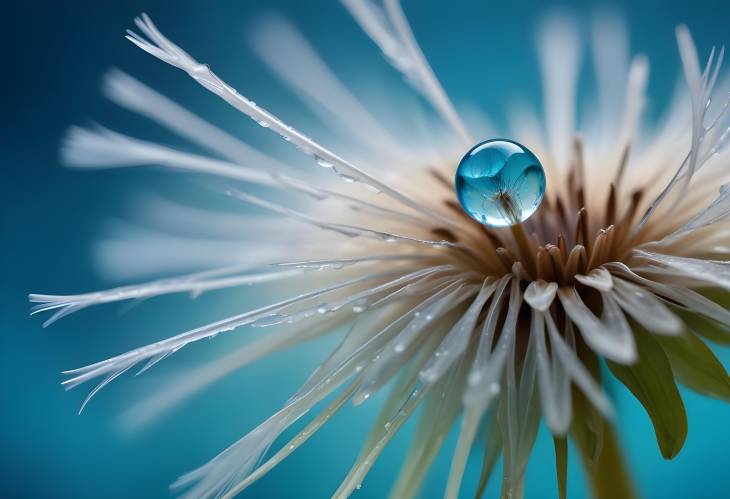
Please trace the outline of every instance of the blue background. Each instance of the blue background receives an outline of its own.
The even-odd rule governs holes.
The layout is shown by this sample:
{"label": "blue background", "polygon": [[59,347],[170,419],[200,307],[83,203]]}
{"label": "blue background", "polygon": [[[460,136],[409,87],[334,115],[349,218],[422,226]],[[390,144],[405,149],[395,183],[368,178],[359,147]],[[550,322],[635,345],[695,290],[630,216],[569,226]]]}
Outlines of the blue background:
{"label": "blue background", "polygon": [[[67,125],[95,120],[141,137],[158,137],[159,130],[106,102],[99,94],[99,78],[111,65],[123,68],[234,133],[258,141],[250,123],[175,71],[143,54],[121,37],[135,15],[146,10],[171,38],[208,63],[245,94],[295,122],[306,114],[252,56],[243,34],[258,15],[273,8],[287,14],[312,40],[332,65],[352,80],[363,74],[397,79],[385,63],[364,67],[357,53],[374,62],[374,49],[337,2],[279,1],[165,2],[148,0],[119,2],[11,2],[3,4],[0,156],[0,497],[168,497],[167,485],[180,473],[201,464],[274,411],[333,346],[333,337],[311,342],[252,365],[190,400],[172,416],[133,435],[120,430],[116,416],[181,366],[200,363],[239,343],[245,331],[186,349],[143,377],[118,380],[91,403],[85,415],[75,415],[84,392],[62,392],[60,371],[86,364],[256,304],[257,299],[233,292],[205,295],[190,305],[186,297],[161,298],[120,314],[120,306],[86,310],[42,331],[39,318],[28,318],[27,292],[76,293],[113,285],[95,272],[90,253],[93,242],[104,234],[105,221],[129,213],[131,195],[144,189],[186,194],[192,187],[180,178],[152,171],[74,172],[58,166],[58,141]],[[404,1],[418,39],[447,90],[459,101],[467,100],[482,105],[499,124],[504,117],[504,103],[524,96],[539,104],[540,89],[533,35],[538,21],[551,7],[546,2],[426,1]],[[727,448],[730,443],[730,406],[686,393],[690,430],[684,451],[672,463],[661,460],[649,421],[637,403],[616,389],[622,441],[641,492],[651,498],[726,497]],[[729,2],[629,2],[611,6],[628,19],[632,50],[648,53],[651,63],[649,116],[656,116],[669,97],[679,70],[673,30],[678,22],[687,22],[703,55],[713,43],[728,43]],[[348,405],[327,427],[247,492],[244,497],[329,497],[350,467],[377,408],[378,398],[356,409]],[[543,428],[528,470],[527,497],[556,497],[551,443]],[[407,445],[411,425],[378,462],[355,497],[384,497],[389,489]],[[423,490],[423,497],[440,497],[450,461],[447,451],[436,461]],[[569,496],[585,497],[584,483],[577,463],[571,461]],[[596,4],[567,5],[587,27]],[[473,464],[467,471],[466,483],[475,482],[479,471]]]}

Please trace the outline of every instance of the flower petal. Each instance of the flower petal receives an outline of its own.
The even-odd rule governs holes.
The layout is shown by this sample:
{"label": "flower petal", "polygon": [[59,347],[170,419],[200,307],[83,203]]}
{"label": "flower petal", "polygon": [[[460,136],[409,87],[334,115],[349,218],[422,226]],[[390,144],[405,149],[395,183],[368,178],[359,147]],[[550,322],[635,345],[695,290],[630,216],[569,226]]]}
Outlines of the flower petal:
{"label": "flower petal", "polygon": [[546,21],[538,34],[538,51],[543,84],[543,100],[545,104],[546,126],[553,163],[559,168],[567,163],[574,135],[575,117],[575,99],[581,54],[581,46],[575,21],[565,16],[556,15]]}
{"label": "flower petal", "polygon": [[[570,388],[571,384],[568,374],[557,352],[557,348],[553,346],[552,353],[548,354],[545,337],[544,315],[537,311],[533,311],[532,316],[529,345],[536,348],[537,380],[540,391],[540,398],[542,406],[542,410],[546,423],[552,434],[557,435],[565,435],[569,427],[572,413]],[[552,354],[552,359],[548,358]]]}
{"label": "flower petal", "polygon": [[541,312],[545,312],[551,305],[555,297],[558,287],[557,283],[551,282],[549,283],[539,279],[530,283],[524,293],[524,299],[532,308]]}
{"label": "flower petal", "polygon": [[651,290],[658,295],[669,299],[676,303],[678,303],[692,311],[712,319],[724,325],[730,326],[730,311],[696,292],[692,290],[679,286],[674,286],[656,282],[640,276],[635,273],[624,264],[619,262],[613,262],[605,265],[613,272],[640,284]]}
{"label": "flower petal", "polygon": [[[554,321],[550,315],[545,315],[548,333],[554,351],[557,352],[558,358],[570,375],[572,379],[578,387],[598,411],[607,419],[611,420],[614,416],[614,409],[611,402],[601,387],[588,370],[581,362],[574,351],[573,346],[569,346],[559,333]],[[573,335],[572,328],[568,327],[566,331],[566,337],[569,341],[573,342]]]}
{"label": "flower petal", "polygon": [[417,43],[398,1],[386,0],[384,8],[366,0],[343,0],[344,5],[370,38],[376,43],[392,66],[400,71],[413,88],[423,96],[465,142],[472,143],[469,134]]}
{"label": "flower petal", "polygon": [[439,346],[431,360],[421,373],[421,377],[424,382],[432,382],[438,379],[457,359],[461,357],[473,334],[474,328],[485,303],[493,294],[497,286],[497,281],[490,279],[485,280],[478,295],[460,319],[449,332]]}
{"label": "flower petal", "polygon": [[682,321],[650,291],[617,277],[614,281],[614,297],[618,303],[631,317],[648,330],[657,334],[674,335],[680,334],[684,328]]}
{"label": "flower petal", "polygon": [[446,374],[435,385],[426,385],[421,389],[429,391],[429,386],[435,386],[425,399],[423,409],[409,453],[404,460],[398,479],[391,492],[391,496],[405,499],[415,497],[430,465],[437,454],[461,410],[460,399],[461,395],[459,387],[463,386],[468,367],[468,362],[464,362],[452,366]]}
{"label": "flower petal", "polygon": [[644,258],[657,263],[682,275],[684,275],[700,281],[717,285],[722,287],[727,290],[730,290],[730,262],[698,259],[694,258],[675,256],[637,250],[633,253],[641,258]]}
{"label": "flower petal", "polygon": [[610,295],[603,293],[604,315],[603,320],[599,320],[583,302],[574,288],[559,288],[558,295],[567,315],[579,328],[584,339],[593,350],[609,359],[623,363],[630,363],[636,361],[636,348],[632,335],[623,315],[615,301]]}
{"label": "flower petal", "polygon": [[434,334],[434,327],[445,315],[474,294],[475,290],[471,287],[464,289],[460,286],[455,289],[451,286],[441,291],[451,291],[447,294],[440,292],[425,300],[424,304],[428,303],[427,307],[413,314],[413,318],[397,335],[393,337],[368,365],[363,375],[363,382],[353,398],[353,404],[358,405],[386,383],[392,374],[401,368],[403,362],[407,361],[413,354],[413,349],[422,347],[422,337],[426,334]]}
{"label": "flower petal", "polygon": [[575,278],[578,282],[602,292],[610,291],[613,286],[613,280],[610,273],[605,269],[600,267],[594,269],[587,275],[576,274]]}
{"label": "flower petal", "polygon": [[694,216],[681,227],[662,239],[658,244],[665,244],[673,242],[677,239],[694,231],[721,221],[727,220],[730,216],[730,184],[725,184],[720,187],[720,191],[718,197],[698,214]]}

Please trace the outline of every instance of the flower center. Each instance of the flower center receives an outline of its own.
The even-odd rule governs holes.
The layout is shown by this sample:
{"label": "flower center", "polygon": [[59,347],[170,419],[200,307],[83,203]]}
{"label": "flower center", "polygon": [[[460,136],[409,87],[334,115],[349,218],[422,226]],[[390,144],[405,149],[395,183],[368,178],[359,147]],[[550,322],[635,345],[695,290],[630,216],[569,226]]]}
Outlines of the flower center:
{"label": "flower center", "polygon": [[[463,233],[439,226],[432,229],[434,235],[459,244],[463,254],[458,258],[465,269],[497,277],[511,272],[528,281],[540,279],[562,285],[575,285],[575,275],[585,274],[607,262],[626,260],[633,248],[648,238],[646,231],[633,232],[632,227],[644,194],[643,189],[634,190],[623,205],[619,204],[619,175],[610,185],[604,199],[591,199],[590,208],[586,205],[581,141],[576,139],[573,159],[564,181],[563,189],[557,189],[548,200],[545,196],[546,177],[540,162],[527,148],[515,142],[501,139],[483,142],[472,148],[459,163],[455,177],[454,190],[458,203],[451,198],[445,200],[446,205],[460,215],[465,224]],[[431,171],[445,187],[451,187],[449,180],[436,171]]]}

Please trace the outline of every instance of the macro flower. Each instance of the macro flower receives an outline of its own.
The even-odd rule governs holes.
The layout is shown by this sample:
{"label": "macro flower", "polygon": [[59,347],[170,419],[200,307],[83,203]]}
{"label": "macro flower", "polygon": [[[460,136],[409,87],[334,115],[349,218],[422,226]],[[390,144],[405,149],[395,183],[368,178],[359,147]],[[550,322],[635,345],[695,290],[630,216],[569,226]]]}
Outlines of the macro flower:
{"label": "macro flower", "polygon": [[[73,295],[30,295],[34,312],[54,311],[46,324],[91,305],[253,285],[270,286],[281,297],[271,303],[65,373],[67,389],[97,381],[81,408],[108,383],[130,370],[146,371],[184,347],[222,333],[235,334],[246,327],[265,328],[268,333],[200,369],[142,405],[144,417],[155,417],[209,384],[267,354],[325,334],[345,332],[339,344],[278,411],[203,466],[180,477],[173,486],[190,498],[230,497],[242,492],[308,439],[349,400],[357,406],[386,387],[391,391],[356,460],[333,497],[347,497],[358,489],[386,445],[420,407],[416,433],[391,496],[401,499],[415,496],[446,435],[456,426],[459,434],[443,494],[458,498],[471,448],[483,448],[482,474],[476,490],[481,495],[501,454],[503,497],[523,497],[526,468],[541,420],[553,435],[560,497],[566,495],[568,436],[574,441],[595,497],[631,497],[634,491],[617,442],[613,404],[603,385],[612,376],[632,392],[650,416],[662,456],[672,458],[682,449],[688,428],[677,382],[706,395],[730,400],[730,378],[706,342],[730,344],[730,313],[726,307],[730,282],[730,158],[727,98],[715,99],[724,50],[712,51],[702,66],[688,29],[681,25],[676,32],[684,79],[659,126],[649,126],[642,119],[650,64],[642,55],[624,64],[624,33],[611,22],[596,25],[592,43],[598,95],[578,133],[576,91],[582,51],[576,26],[564,17],[549,18],[537,35],[544,90],[544,124],[527,107],[512,112],[510,130],[484,132],[490,128],[466,124],[440,85],[418,45],[398,1],[343,0],[343,5],[430,110],[426,112],[395,101],[390,105],[420,127],[382,117],[349,90],[295,28],[278,16],[264,19],[253,36],[255,53],[342,141],[327,147],[247,98],[170,40],[143,13],[126,37],[148,54],[188,74],[195,82],[297,149],[302,160],[293,164],[243,142],[121,71],[113,70],[105,80],[105,93],[116,103],[166,127],[191,143],[193,153],[101,128],[71,128],[61,148],[64,163],[81,169],[156,166],[220,177],[228,184],[226,195],[256,209],[239,215],[167,202],[150,209],[164,220],[185,219],[202,239],[139,237],[151,247],[131,256],[118,252],[119,263],[159,271],[176,259],[204,267],[196,272],[102,291]],[[459,205],[453,179],[459,161],[475,143],[499,136],[527,145],[544,167],[546,183],[542,204],[523,222],[493,228],[475,220]],[[278,438],[317,405],[318,412],[288,443]],[[523,208],[509,197],[510,215]],[[236,240],[214,236],[239,231]]]}

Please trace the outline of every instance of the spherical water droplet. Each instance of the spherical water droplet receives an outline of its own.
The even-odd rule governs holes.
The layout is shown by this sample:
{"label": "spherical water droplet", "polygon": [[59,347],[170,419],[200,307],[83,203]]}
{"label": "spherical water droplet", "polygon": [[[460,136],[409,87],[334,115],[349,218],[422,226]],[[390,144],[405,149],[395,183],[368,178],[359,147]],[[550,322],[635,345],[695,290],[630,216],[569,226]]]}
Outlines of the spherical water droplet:
{"label": "spherical water droplet", "polygon": [[512,141],[499,139],[483,142],[472,148],[461,161],[456,171],[455,188],[459,202],[468,215],[484,225],[496,227],[505,227],[522,223],[534,213],[541,203],[544,196],[546,181],[544,171],[539,161],[532,152],[520,144]]}

